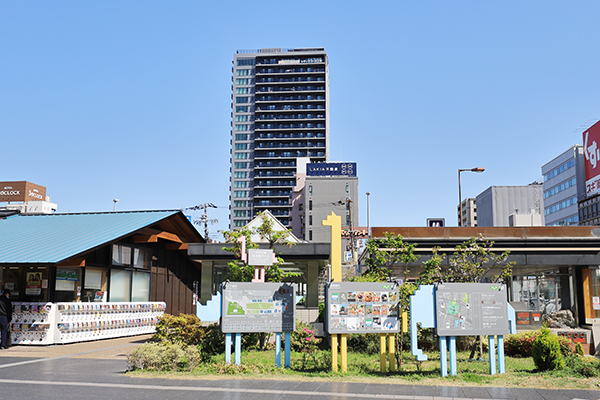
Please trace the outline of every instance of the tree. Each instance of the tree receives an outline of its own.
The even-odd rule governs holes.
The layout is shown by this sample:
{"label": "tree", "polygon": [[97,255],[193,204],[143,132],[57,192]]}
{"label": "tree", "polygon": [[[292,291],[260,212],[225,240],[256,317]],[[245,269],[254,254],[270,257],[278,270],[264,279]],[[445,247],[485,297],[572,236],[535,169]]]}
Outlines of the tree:
{"label": "tree", "polygon": [[[492,250],[494,243],[481,235],[477,238],[473,237],[461,244],[456,246],[453,253],[448,259],[448,264],[443,264],[446,254],[439,254],[439,248],[433,249],[431,258],[424,263],[420,278],[420,284],[431,284],[448,282],[461,283],[466,283],[470,282],[479,283],[487,278],[496,283],[508,283],[512,273],[515,262],[506,262],[511,251],[507,250],[499,254]],[[480,359],[483,354],[482,337],[478,336]],[[471,351],[470,358],[474,357],[476,342],[475,340]],[[495,269],[499,269],[499,274],[489,276]]]}
{"label": "tree", "polygon": [[[512,274],[515,262],[506,262],[511,251],[507,250],[497,255],[492,249],[495,242],[481,236],[473,237],[455,247],[453,254],[448,259],[448,264],[443,264],[446,254],[439,254],[439,248],[433,249],[431,258],[424,263],[420,277],[420,284],[431,284],[449,282],[472,282],[481,283],[486,277],[496,283],[507,283]],[[498,274],[490,276],[494,269],[501,269]]]}
{"label": "tree", "polygon": [[[238,282],[250,282],[254,277],[255,267],[248,265],[241,260],[241,252],[242,246],[240,240],[243,236],[245,239],[245,246],[247,250],[258,248],[260,244],[252,242],[252,236],[257,233],[262,240],[266,240],[269,245],[269,249],[274,250],[276,244],[280,244],[288,246],[295,244],[289,240],[290,235],[289,231],[275,231],[272,220],[266,214],[259,214],[262,222],[260,226],[252,230],[248,227],[244,227],[231,231],[222,231],[226,243],[234,244],[230,247],[223,247],[224,250],[235,254],[235,260],[228,263],[228,272],[225,278],[231,281]],[[278,263],[265,267],[265,282],[282,282],[284,278],[298,276],[301,274],[290,272],[286,273],[280,268],[280,264],[284,262],[282,258],[277,256]]]}
{"label": "tree", "polygon": [[[252,230],[248,227],[244,227],[231,231],[222,231],[225,241],[233,246],[222,247],[224,251],[234,253],[236,259],[228,263],[228,272],[224,279],[235,282],[251,282],[254,277],[255,271],[255,266],[249,265],[242,261],[242,237],[244,238],[246,250],[258,248],[260,244],[252,242],[252,236],[257,233],[262,240],[266,240],[273,251],[276,244],[280,244],[291,246],[295,244],[289,240],[290,235],[289,231],[275,231],[272,220],[266,214],[259,214],[262,222],[260,226]],[[285,272],[279,267],[284,261],[281,257],[277,256],[278,263],[274,263],[270,266],[265,266],[265,282],[282,282],[285,278],[298,276],[302,275],[300,273],[290,272]],[[261,350],[265,350],[268,334],[262,332],[258,334],[259,346]]]}
{"label": "tree", "polygon": [[[366,246],[366,250],[368,257],[364,262],[369,266],[368,270],[352,280],[356,282],[385,282],[391,280],[393,273],[391,267],[400,264],[408,264],[416,261],[418,257],[414,253],[417,244],[409,244],[404,242],[402,235],[396,235],[386,232],[383,238],[369,241]],[[410,309],[410,297],[417,289],[416,285],[408,283],[402,283],[399,288],[399,315]],[[400,350],[396,354],[397,365],[401,367],[402,354],[404,339],[404,335],[401,331],[396,337],[396,347]]]}
{"label": "tree", "polygon": [[391,277],[391,272],[390,267],[399,264],[407,264],[416,261],[418,257],[413,253],[418,244],[409,244],[404,242],[402,235],[396,235],[385,231],[383,238],[369,240],[366,246],[366,251],[368,255],[365,262],[369,268],[365,273],[378,274],[382,272],[372,271],[374,269],[382,269],[386,273],[388,278]]}

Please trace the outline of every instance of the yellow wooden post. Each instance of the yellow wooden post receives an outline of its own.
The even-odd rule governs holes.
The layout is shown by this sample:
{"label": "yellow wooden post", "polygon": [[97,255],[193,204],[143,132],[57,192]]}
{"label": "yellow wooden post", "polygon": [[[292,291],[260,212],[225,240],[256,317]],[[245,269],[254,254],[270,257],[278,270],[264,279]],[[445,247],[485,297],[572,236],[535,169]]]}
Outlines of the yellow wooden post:
{"label": "yellow wooden post", "polygon": [[[330,256],[331,274],[331,279],[338,282],[342,282],[341,253],[341,217],[332,212],[326,219],[322,221],[322,226],[331,226],[331,252]],[[335,334],[331,336],[331,350],[332,368],[333,372],[338,372],[337,349],[337,335]],[[342,371],[346,373],[345,368],[347,364],[346,345],[346,335],[342,335],[341,340],[341,357]]]}
{"label": "yellow wooden post", "polygon": [[347,371],[347,335],[345,334],[341,334],[341,345],[340,343],[341,351],[341,371],[344,373],[348,372]]}
{"label": "yellow wooden post", "polygon": [[393,334],[389,334],[389,342],[388,346],[389,360],[389,366],[390,372],[395,372],[396,370],[395,348],[395,335]]}
{"label": "yellow wooden post", "polygon": [[381,374],[386,372],[386,334],[384,333],[380,333],[380,370]]}
{"label": "yellow wooden post", "polygon": [[322,226],[331,226],[331,252],[330,256],[331,268],[331,272],[332,276],[330,278],[337,282],[342,282],[341,252],[342,248],[341,243],[341,217],[332,212],[326,219],[322,221]]}
{"label": "yellow wooden post", "polygon": [[338,371],[338,354],[337,350],[338,344],[338,336],[337,334],[333,334],[332,336],[331,334],[331,351],[332,369],[333,373]]}

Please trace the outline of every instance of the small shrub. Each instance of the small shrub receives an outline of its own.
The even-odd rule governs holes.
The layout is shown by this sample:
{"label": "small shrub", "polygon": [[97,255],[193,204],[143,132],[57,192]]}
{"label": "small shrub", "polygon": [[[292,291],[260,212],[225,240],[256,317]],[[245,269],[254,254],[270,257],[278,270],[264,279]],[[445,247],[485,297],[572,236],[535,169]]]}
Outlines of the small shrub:
{"label": "small shrub", "polygon": [[577,343],[576,345],[576,349],[575,353],[580,356],[584,356],[584,351],[582,346],[581,343]]}
{"label": "small shrub", "polygon": [[526,358],[527,357],[531,357],[533,345],[536,339],[539,334],[538,331],[528,331],[520,333],[506,336],[504,343],[505,349],[505,355],[519,358],[520,357]]}
{"label": "small shrub", "polygon": [[322,300],[319,304],[319,309],[318,322],[324,323],[325,321],[325,304]]}
{"label": "small shrub", "polygon": [[212,365],[212,369],[216,374],[225,375],[255,374],[266,374],[273,373],[276,369],[275,365],[252,364],[242,364],[238,365],[231,363],[222,362],[218,362]]}
{"label": "small shrub", "polygon": [[207,358],[213,355],[219,354],[223,354],[225,351],[225,335],[221,332],[219,323],[214,323],[205,327],[205,335],[204,339],[202,343],[202,353],[203,357]]}
{"label": "small shrub", "polygon": [[541,333],[533,343],[532,356],[536,366],[540,371],[564,369],[565,364],[564,358],[561,352],[561,347],[557,336],[551,334],[550,330],[546,328],[541,328]]}
{"label": "small shrub", "polygon": [[431,328],[425,328],[421,329],[418,329],[418,344],[419,348],[425,351],[432,351],[437,349],[439,342],[436,335],[434,334],[434,330]]}
{"label": "small shrub", "polygon": [[[306,368],[308,359],[312,360],[314,368],[318,367],[319,364],[316,357],[321,339],[315,336],[315,331],[312,327],[305,323],[297,321],[296,324],[296,329],[291,334],[291,343],[290,343],[292,350],[303,354],[302,364],[302,368]],[[281,340],[284,340],[283,336]]]}
{"label": "small shrub", "polygon": [[201,325],[200,320],[197,316],[190,314],[182,314],[178,316],[174,316],[169,314],[164,314],[160,319],[156,327],[156,331],[152,339],[160,343],[177,343],[185,346],[202,344],[205,336],[205,328]]}
{"label": "small shrub", "polygon": [[[504,345],[505,347],[505,355],[518,358],[520,357],[524,358],[532,356],[533,343],[542,334],[542,330],[537,330],[535,331],[526,331],[521,333],[509,335],[505,337]],[[562,337],[557,337],[559,342],[561,353],[565,357],[573,353],[575,349],[575,346],[570,339],[560,336]]]}
{"label": "small shrub", "polygon": [[188,346],[184,347],[179,344],[146,343],[132,350],[127,356],[128,368],[132,370],[165,371],[190,371],[199,366],[202,360],[200,349],[196,346]]}
{"label": "small shrub", "polygon": [[243,350],[251,350],[258,349],[259,347],[259,333],[243,333],[241,336],[241,346]]}
{"label": "small shrub", "polygon": [[375,354],[379,354],[380,350],[380,338],[379,334],[375,333],[369,333],[365,334],[349,334],[347,337],[347,346],[349,351],[359,353],[363,353],[372,355]]}
{"label": "small shrub", "polygon": [[[290,343],[292,351],[309,353],[317,350],[321,339],[315,337],[315,332],[313,328],[309,325],[303,322],[297,321],[296,324],[296,329],[291,334],[291,341]],[[282,338],[283,341],[283,335]]]}
{"label": "small shrub", "polygon": [[570,375],[585,377],[595,377],[600,376],[600,362],[598,359],[591,357],[583,357],[579,355],[575,354],[570,356],[565,359],[565,364],[566,368],[570,373]]}

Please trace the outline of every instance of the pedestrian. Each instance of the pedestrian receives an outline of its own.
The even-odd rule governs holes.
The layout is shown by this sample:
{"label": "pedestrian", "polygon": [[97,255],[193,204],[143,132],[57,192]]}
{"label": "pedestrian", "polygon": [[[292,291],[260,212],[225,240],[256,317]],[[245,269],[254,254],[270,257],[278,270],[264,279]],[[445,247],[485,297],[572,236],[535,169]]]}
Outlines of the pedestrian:
{"label": "pedestrian", "polygon": [[12,305],[9,299],[9,290],[3,289],[0,293],[0,336],[1,334],[0,343],[0,349],[8,349],[8,329],[12,319]]}

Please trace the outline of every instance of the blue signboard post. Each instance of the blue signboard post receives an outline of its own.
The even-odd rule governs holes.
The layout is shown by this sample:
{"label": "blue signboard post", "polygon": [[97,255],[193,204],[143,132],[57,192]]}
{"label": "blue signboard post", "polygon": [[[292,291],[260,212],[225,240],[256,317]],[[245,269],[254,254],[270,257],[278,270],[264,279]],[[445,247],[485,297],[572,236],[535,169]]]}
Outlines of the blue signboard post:
{"label": "blue signboard post", "polygon": [[497,336],[498,348],[498,373],[505,373],[503,335],[510,333],[516,333],[516,320],[515,311],[507,300],[506,285],[491,283],[443,283],[436,285],[421,285],[417,291],[410,297],[411,351],[418,361],[427,360],[427,356],[418,348],[417,333],[417,323],[423,328],[435,328],[439,338],[441,370],[441,376],[447,376],[448,372],[447,359],[447,350],[450,356],[450,374],[455,376],[457,372],[456,359],[456,336],[488,335],[490,375],[496,373],[495,335]]}

